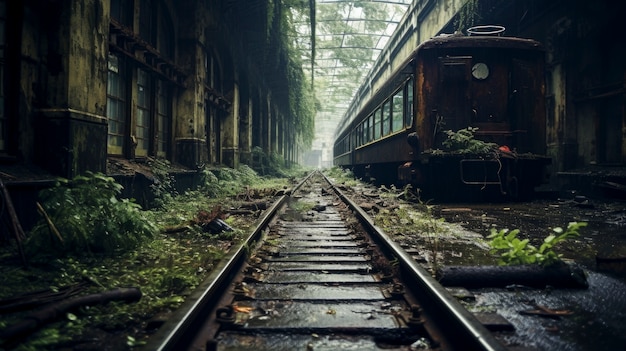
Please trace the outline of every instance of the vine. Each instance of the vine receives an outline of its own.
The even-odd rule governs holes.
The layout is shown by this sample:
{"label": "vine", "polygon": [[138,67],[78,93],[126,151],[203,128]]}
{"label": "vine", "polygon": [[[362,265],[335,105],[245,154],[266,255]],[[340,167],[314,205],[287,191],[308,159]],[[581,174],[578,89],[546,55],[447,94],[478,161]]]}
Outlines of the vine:
{"label": "vine", "polygon": [[480,22],[481,18],[480,13],[480,7],[479,0],[468,0],[465,4],[460,10],[458,15],[455,20],[455,27],[457,32],[462,32],[466,29],[476,25]]}

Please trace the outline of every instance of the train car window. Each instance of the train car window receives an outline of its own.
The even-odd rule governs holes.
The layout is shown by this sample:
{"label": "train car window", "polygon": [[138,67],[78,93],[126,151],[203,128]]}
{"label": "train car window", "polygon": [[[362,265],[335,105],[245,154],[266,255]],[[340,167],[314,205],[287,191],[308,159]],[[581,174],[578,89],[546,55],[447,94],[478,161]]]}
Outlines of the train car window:
{"label": "train car window", "polygon": [[346,139],[347,145],[346,143],[347,149],[348,150],[352,150],[353,148],[352,133],[348,133],[348,135],[346,137],[347,141]]}
{"label": "train car window", "polygon": [[389,100],[386,100],[383,106],[382,131],[382,135],[384,136],[390,133],[391,111],[391,104]]}
{"label": "train car window", "polygon": [[360,140],[359,144],[360,146],[365,144],[364,135],[363,129],[364,129],[363,123],[360,123],[359,126],[359,136]]}
{"label": "train car window", "polygon": [[379,107],[375,112],[374,114],[375,118],[375,123],[374,138],[378,140],[381,136],[382,124],[382,111]]}
{"label": "train car window", "polygon": [[475,64],[472,67],[472,75],[475,79],[482,80],[486,79],[489,75],[489,67],[484,63],[480,62]]}
{"label": "train car window", "polygon": [[402,129],[403,125],[404,113],[404,92],[401,88],[392,98],[392,132],[396,132]]}
{"label": "train car window", "polygon": [[363,144],[367,144],[369,137],[368,139],[369,125],[369,120],[365,119],[367,120],[364,120],[362,125],[361,128],[362,128],[361,133],[363,133]]}
{"label": "train car window", "polygon": [[405,126],[408,127],[412,126],[413,122],[414,114],[414,87],[413,89],[414,80],[410,79],[406,85],[406,97],[405,102],[406,100]]}
{"label": "train car window", "polygon": [[371,115],[368,118],[368,141],[373,141],[374,139],[374,133],[373,135],[374,129],[374,117],[375,116]]}

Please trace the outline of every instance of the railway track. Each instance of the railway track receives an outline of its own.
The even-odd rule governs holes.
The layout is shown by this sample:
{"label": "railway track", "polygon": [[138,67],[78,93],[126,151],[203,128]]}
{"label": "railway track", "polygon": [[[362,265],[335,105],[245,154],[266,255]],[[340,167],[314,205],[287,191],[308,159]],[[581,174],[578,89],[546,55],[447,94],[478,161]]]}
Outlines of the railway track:
{"label": "railway track", "polygon": [[[234,251],[206,282],[186,303],[149,341],[146,350],[336,350],[340,349],[385,350],[432,349],[449,350],[502,350],[506,349],[486,328],[407,254],[375,227],[367,215],[336,188],[320,172],[313,172],[288,195],[283,196],[267,211],[257,228],[240,248]],[[314,204],[314,208],[303,213],[301,209]]]}

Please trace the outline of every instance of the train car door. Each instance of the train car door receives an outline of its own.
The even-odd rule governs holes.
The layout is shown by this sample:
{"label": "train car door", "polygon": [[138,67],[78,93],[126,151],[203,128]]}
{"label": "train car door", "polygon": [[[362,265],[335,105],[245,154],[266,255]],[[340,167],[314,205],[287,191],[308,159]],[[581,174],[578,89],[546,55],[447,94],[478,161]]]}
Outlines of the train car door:
{"label": "train car door", "polygon": [[471,119],[468,125],[479,128],[474,136],[484,141],[498,144],[511,146],[511,126],[509,122],[510,117],[508,112],[509,78],[510,80],[508,57],[504,55],[498,55],[494,54],[483,58],[474,58],[471,69],[471,81],[469,86],[469,90],[471,103]]}
{"label": "train car door", "polygon": [[446,136],[441,132],[445,130],[451,130],[455,131],[467,127],[470,120],[470,114],[471,108],[469,91],[471,74],[470,67],[472,56],[449,56],[439,58],[439,82],[437,110],[435,114],[434,131],[435,137],[434,144],[439,146]]}

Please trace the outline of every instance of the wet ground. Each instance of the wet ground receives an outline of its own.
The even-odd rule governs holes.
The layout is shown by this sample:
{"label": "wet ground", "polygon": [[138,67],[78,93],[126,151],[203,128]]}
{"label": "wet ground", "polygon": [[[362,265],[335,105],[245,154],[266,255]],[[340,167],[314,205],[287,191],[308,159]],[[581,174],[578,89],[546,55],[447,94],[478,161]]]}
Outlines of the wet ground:
{"label": "wet ground", "polygon": [[530,239],[532,244],[539,246],[543,239],[552,232],[552,228],[559,227],[566,228],[569,222],[585,222],[589,224],[580,230],[580,237],[574,240],[570,240],[558,245],[555,249],[564,259],[573,261],[590,270],[604,272],[626,283],[626,202],[601,200],[582,198],[542,200],[520,203],[475,204],[444,204],[436,205],[433,211],[433,215],[444,218],[447,222],[460,224],[464,228],[486,237],[492,228],[513,230],[520,229],[519,237]]}
{"label": "wet ground", "polygon": [[[476,300],[468,305],[468,309],[475,311],[496,311],[516,328],[515,336],[505,336],[507,343],[525,348],[544,350],[626,350],[626,203],[617,201],[595,200],[580,197],[571,199],[539,200],[523,203],[473,204],[454,204],[436,205],[432,214],[445,218],[447,222],[457,223],[469,231],[485,236],[489,234],[491,228],[520,229],[519,237],[530,238],[532,243],[538,246],[554,227],[567,227],[568,222],[587,222],[588,226],[582,228],[578,239],[568,241],[554,248],[561,254],[566,261],[580,265],[587,275],[589,289],[528,289],[518,287],[507,290],[497,289],[481,289],[472,291]],[[526,315],[519,312],[534,310],[538,305],[564,313],[561,317],[552,316]],[[459,257],[468,253],[460,249]]]}

